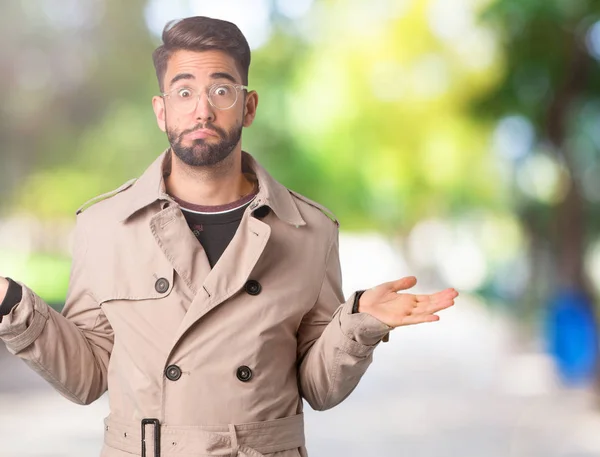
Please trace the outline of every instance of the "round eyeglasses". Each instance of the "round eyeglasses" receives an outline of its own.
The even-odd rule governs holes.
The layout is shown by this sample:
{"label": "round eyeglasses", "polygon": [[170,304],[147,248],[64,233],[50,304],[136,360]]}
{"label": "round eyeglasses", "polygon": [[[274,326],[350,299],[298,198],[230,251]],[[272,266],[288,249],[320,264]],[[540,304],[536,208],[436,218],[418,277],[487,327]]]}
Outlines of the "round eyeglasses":
{"label": "round eyeglasses", "polygon": [[[230,109],[236,104],[239,90],[247,90],[247,86],[239,84],[217,83],[207,88],[208,102],[215,108],[222,110]],[[160,94],[165,98],[168,98],[170,105],[177,111],[182,114],[189,114],[195,111],[200,98],[200,92],[190,87],[181,87],[173,89],[169,92]]]}

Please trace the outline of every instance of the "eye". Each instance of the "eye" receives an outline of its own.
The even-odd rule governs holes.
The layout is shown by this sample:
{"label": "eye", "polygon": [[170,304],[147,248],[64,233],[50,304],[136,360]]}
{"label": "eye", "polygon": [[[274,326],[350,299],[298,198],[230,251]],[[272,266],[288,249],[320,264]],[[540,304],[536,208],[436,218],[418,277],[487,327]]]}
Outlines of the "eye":
{"label": "eye", "polygon": [[177,91],[177,93],[178,97],[183,98],[188,98],[193,96],[193,92],[191,89],[187,88],[182,88]]}
{"label": "eye", "polygon": [[231,90],[229,86],[223,85],[224,86],[219,86],[214,89],[214,93],[216,96],[223,97],[228,96],[231,92]]}

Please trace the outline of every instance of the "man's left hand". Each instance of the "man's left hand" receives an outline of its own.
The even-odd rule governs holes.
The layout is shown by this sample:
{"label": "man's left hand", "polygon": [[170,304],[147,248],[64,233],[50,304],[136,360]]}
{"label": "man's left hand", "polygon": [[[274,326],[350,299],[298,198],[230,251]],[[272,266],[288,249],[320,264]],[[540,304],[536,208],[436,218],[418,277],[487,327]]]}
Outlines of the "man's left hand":
{"label": "man's left hand", "polygon": [[454,300],[459,294],[453,287],[430,295],[419,295],[397,292],[414,287],[417,282],[415,277],[411,276],[394,281],[381,284],[364,292],[360,298],[358,311],[370,314],[391,327],[396,327],[438,321],[440,317],[436,313],[454,305]]}

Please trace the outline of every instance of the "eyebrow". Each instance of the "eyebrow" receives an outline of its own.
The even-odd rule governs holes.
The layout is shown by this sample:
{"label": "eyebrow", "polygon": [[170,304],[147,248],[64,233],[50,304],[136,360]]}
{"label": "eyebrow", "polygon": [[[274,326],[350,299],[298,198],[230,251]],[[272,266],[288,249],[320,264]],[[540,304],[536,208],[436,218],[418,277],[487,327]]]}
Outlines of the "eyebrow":
{"label": "eyebrow", "polygon": [[[235,77],[230,74],[226,72],[215,72],[209,75],[211,79],[225,79],[233,83],[237,83]],[[169,83],[169,87],[173,87],[175,83],[181,80],[195,80],[195,75],[188,73],[180,73],[175,76]]]}
{"label": "eyebrow", "polygon": [[236,79],[230,74],[226,72],[215,72],[210,75],[211,79],[224,79],[228,80],[233,83],[237,83]]}
{"label": "eyebrow", "polygon": [[195,79],[195,76],[189,73],[179,73],[181,74],[177,74],[171,81],[170,80],[169,87],[171,87],[177,82],[181,80],[188,79]]}

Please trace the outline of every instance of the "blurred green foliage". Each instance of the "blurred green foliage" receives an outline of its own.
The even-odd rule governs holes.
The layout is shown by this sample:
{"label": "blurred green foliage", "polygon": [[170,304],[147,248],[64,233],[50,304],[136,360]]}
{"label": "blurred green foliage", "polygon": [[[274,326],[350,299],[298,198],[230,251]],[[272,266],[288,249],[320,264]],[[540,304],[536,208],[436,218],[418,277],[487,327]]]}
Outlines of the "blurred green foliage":
{"label": "blurred green foliage", "polygon": [[[311,38],[292,33],[284,17],[275,15],[275,32],[267,44],[254,52],[250,85],[260,93],[259,115],[254,126],[245,133],[244,147],[263,161],[273,174],[287,185],[329,205],[347,228],[379,228],[392,233],[409,228],[415,221],[429,214],[449,215],[467,206],[497,204],[501,193],[494,183],[494,170],[486,155],[485,133],[465,111],[470,101],[494,82],[493,67],[477,72],[464,71],[449,48],[432,36],[425,13],[427,2],[414,2],[409,11],[399,17],[380,21],[361,33],[344,21],[345,15],[361,13],[357,6],[348,13],[343,2],[321,2],[315,11],[316,33]],[[47,95],[22,121],[33,130],[29,136],[14,138],[19,152],[10,153],[20,166],[9,166],[15,196],[11,209],[29,210],[46,217],[71,215],[84,200],[109,189],[140,173],[167,145],[153,118],[149,99],[157,90],[150,54],[158,41],[149,34],[142,19],[145,2],[86,1],[81,8],[96,11],[100,16],[80,27],[49,27],[30,46],[32,50],[43,46],[49,62],[68,57],[82,74],[71,86],[62,87],[60,70],[51,73],[42,89]],[[415,94],[415,68],[424,63],[424,56],[447,68],[448,86],[441,94]],[[47,11],[22,6],[11,14],[26,24],[39,24],[48,20]],[[21,98],[39,98],[39,91],[16,87]],[[414,81],[393,81],[395,64]],[[389,84],[390,97],[377,93]],[[405,91],[394,99],[395,91]]]}

